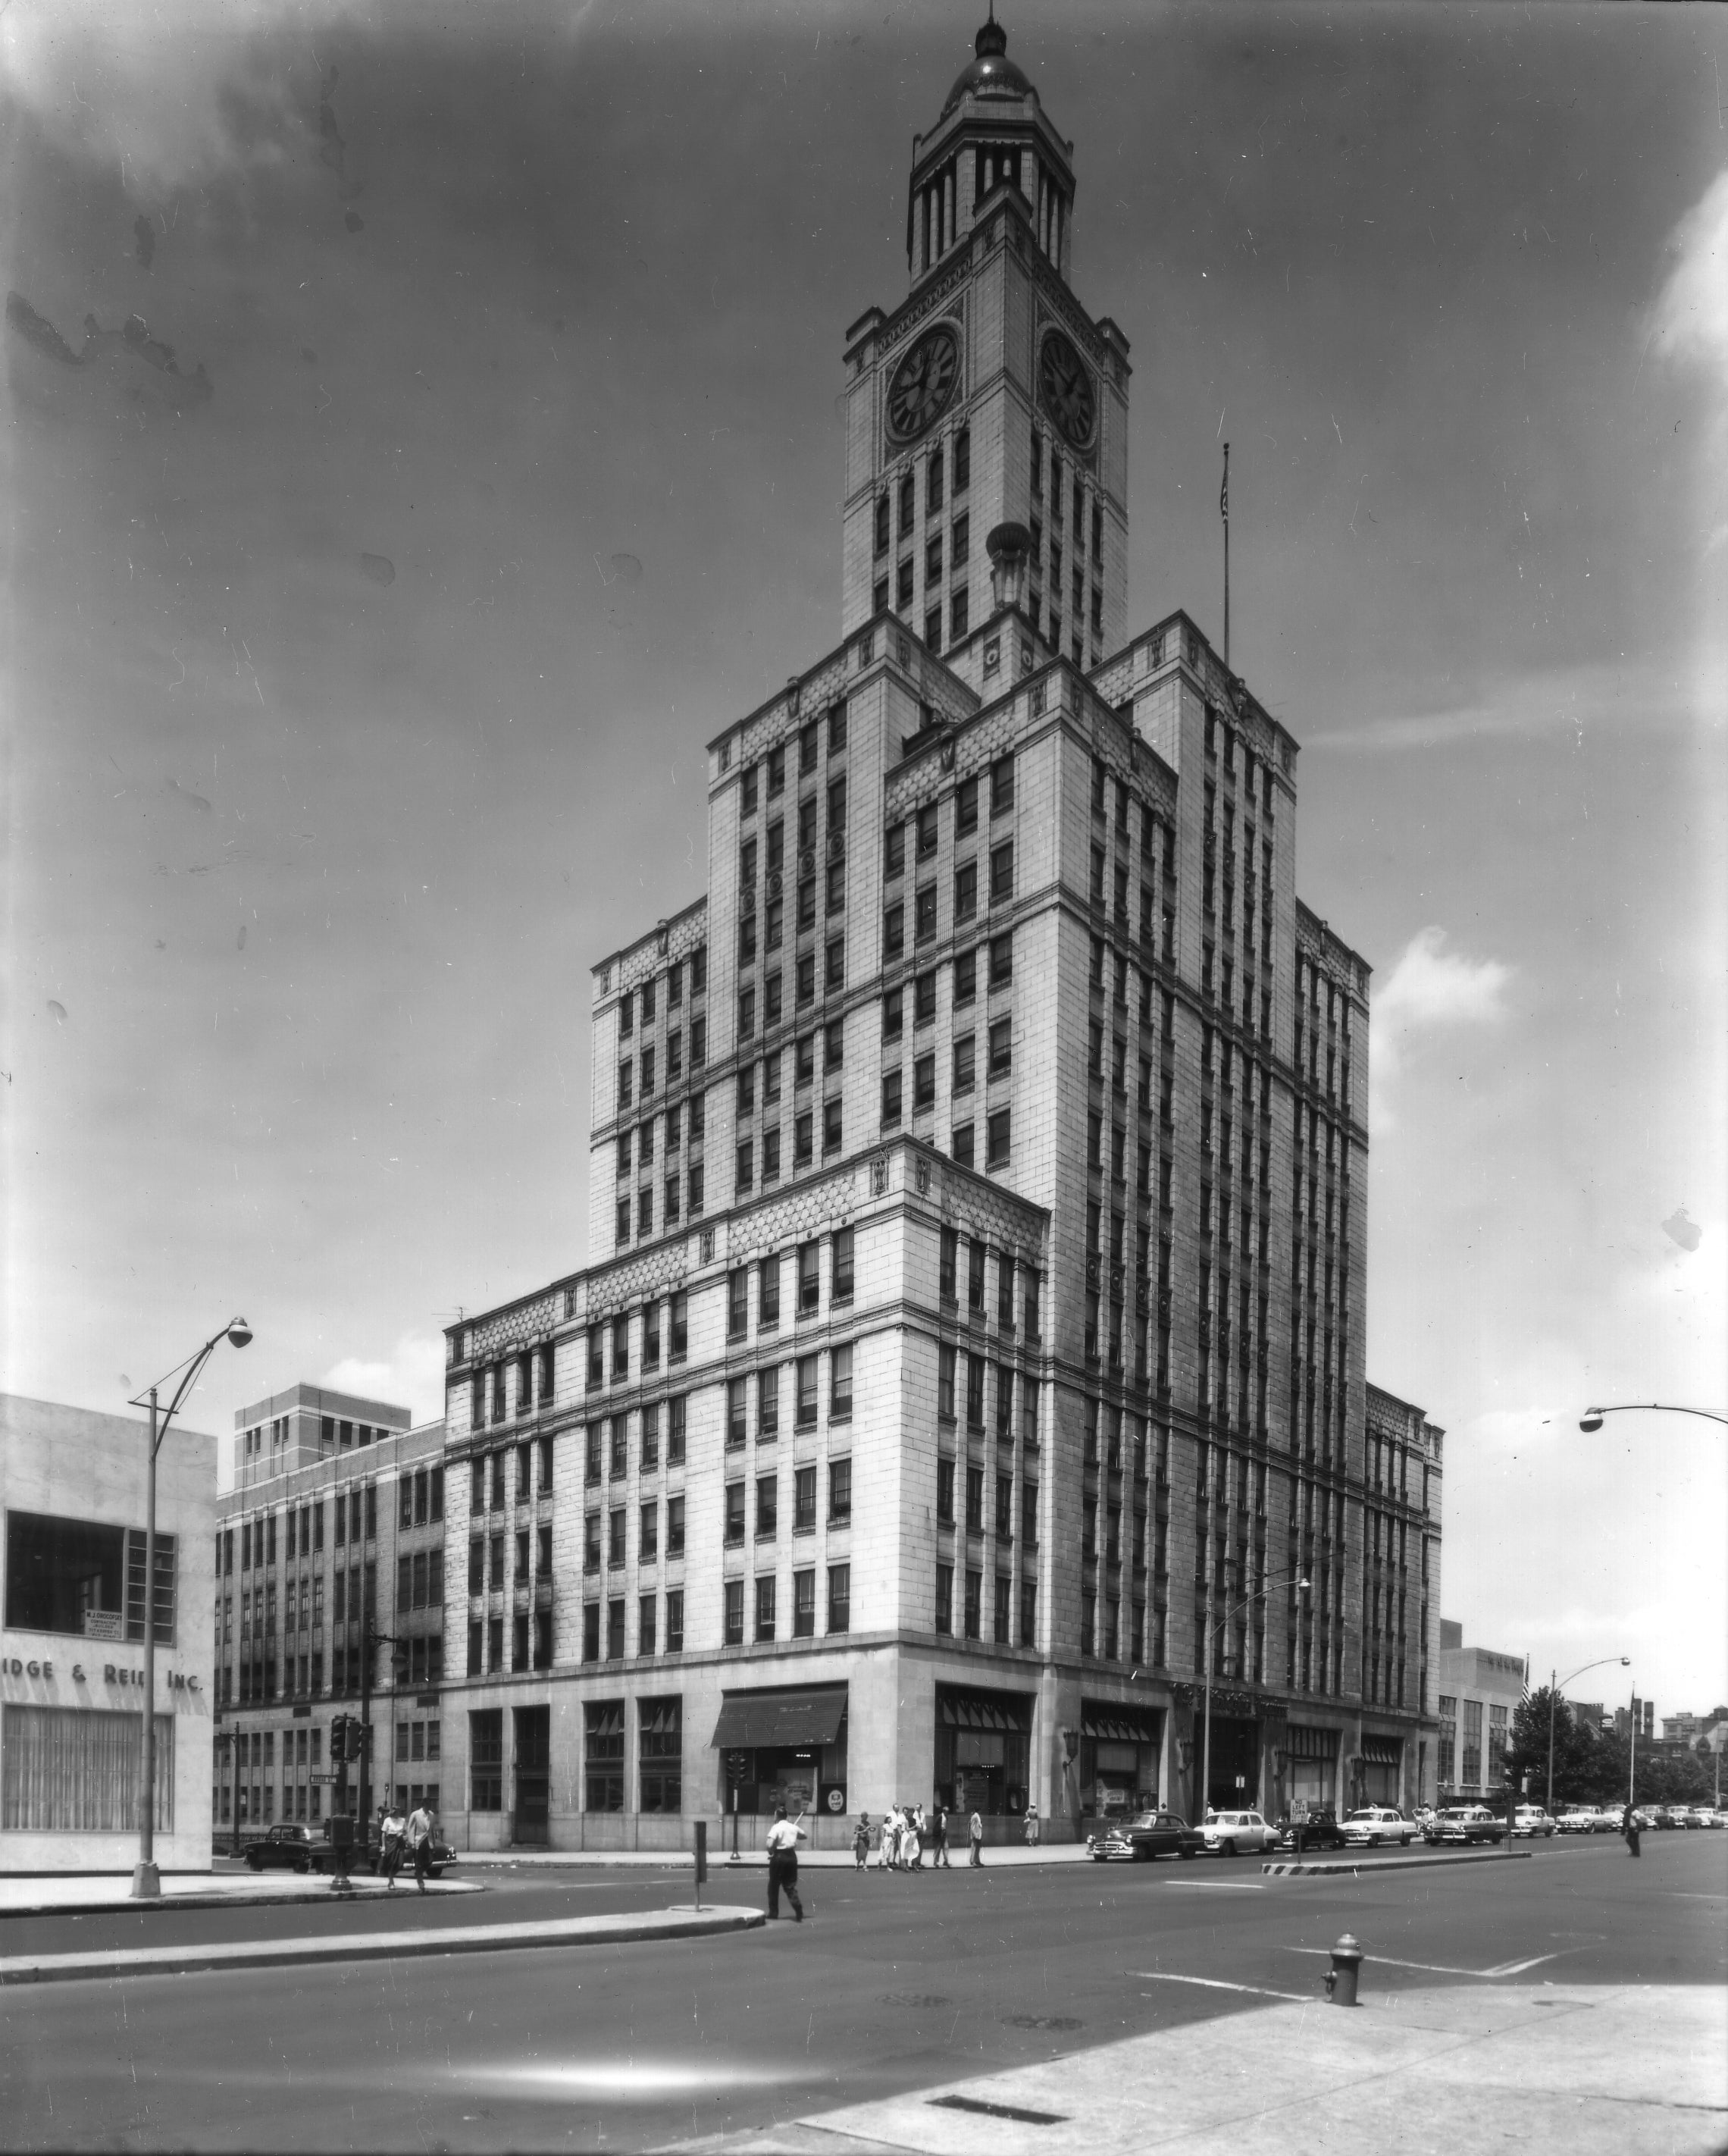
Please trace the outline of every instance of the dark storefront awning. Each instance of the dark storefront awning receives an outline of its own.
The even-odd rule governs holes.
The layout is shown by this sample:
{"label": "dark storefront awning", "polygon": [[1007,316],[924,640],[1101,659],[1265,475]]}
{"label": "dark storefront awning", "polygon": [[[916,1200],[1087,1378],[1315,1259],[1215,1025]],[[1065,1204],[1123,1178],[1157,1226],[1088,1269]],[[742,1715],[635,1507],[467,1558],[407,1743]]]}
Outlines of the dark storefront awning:
{"label": "dark storefront awning", "polygon": [[956,1728],[1010,1733],[1027,1732],[1030,1727],[1030,1702],[1018,1695],[969,1693],[939,1687],[937,1696],[938,1717],[945,1726]]}
{"label": "dark storefront awning", "polygon": [[1338,1753],[1339,1732],[1336,1729],[1300,1725],[1293,1722],[1289,1724],[1284,1748],[1291,1759],[1322,1763],[1336,1762]]}
{"label": "dark storefront awning", "polygon": [[1082,1703],[1082,1734],[1084,1738],[1129,1744],[1149,1744],[1157,1743],[1156,1717],[1142,1715],[1131,1709],[1112,1710],[1095,1707]]}
{"label": "dark storefront awning", "polygon": [[726,1749],[808,1748],[834,1742],[846,1715],[849,1687],[842,1686],[811,1690],[726,1693],[711,1745]]}
{"label": "dark storefront awning", "polygon": [[1367,1763],[1396,1767],[1402,1763],[1402,1741],[1397,1737],[1364,1732],[1361,1742],[1362,1758]]}

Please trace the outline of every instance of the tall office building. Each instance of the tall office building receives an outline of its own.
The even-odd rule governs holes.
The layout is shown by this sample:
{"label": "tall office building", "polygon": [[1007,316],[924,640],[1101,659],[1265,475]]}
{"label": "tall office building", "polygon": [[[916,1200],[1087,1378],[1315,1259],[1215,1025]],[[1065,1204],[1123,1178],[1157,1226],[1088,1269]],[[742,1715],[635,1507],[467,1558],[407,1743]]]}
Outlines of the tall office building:
{"label": "tall office building", "polygon": [[[999,1835],[1033,1801],[1057,1834],[1137,1802],[1352,1800],[1369,1785],[1415,1798],[1424,1654],[1407,1568],[1438,1532],[1402,1472],[1372,1486],[1364,1360],[1368,968],[1295,893],[1297,744],[1182,612],[1126,634],[1128,345],[1070,289],[1074,162],[992,22],[913,155],[907,296],[849,333],[841,641],[709,746],[709,893],[594,967],[590,1266],[449,1330],[449,1569],[468,1579],[465,1652],[447,1694],[445,1813],[468,1841],[677,1840],[688,1816],[806,1801],[829,1824],[899,1796],[980,1810]],[[1438,1453],[1419,1413],[1387,1398],[1372,1457]]]}

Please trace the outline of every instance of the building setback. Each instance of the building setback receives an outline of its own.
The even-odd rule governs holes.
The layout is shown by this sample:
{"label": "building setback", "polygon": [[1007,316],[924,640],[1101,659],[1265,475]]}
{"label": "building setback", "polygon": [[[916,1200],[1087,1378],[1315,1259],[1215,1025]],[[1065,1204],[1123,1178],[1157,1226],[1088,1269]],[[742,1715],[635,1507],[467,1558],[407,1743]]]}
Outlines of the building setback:
{"label": "building setback", "polygon": [[1505,1762],[1513,1719],[1526,1691],[1526,1663],[1522,1657],[1464,1645],[1461,1625],[1441,1620],[1436,1675],[1438,1718],[1438,1803],[1500,1801],[1505,1789]]}
{"label": "building setback", "polygon": [[[913,157],[906,300],[849,332],[841,644],[710,744],[708,893],[593,969],[590,1267],[449,1329],[447,1529],[468,1602],[446,1677],[444,1815],[459,1843],[681,1841],[689,1818],[808,1801],[828,1826],[899,1797],[982,1810],[997,1835],[1033,1801],[1058,1835],[1126,1805],[1428,1795],[1441,1433],[1364,1379],[1368,966],[1295,891],[1297,745],[1184,612],[1126,634],[1128,345],[1069,288],[1074,157],[992,23]],[[1213,1662],[1209,1789],[1198,1788],[1209,1639]]]}
{"label": "building setback", "polygon": [[[322,1821],[336,1806],[328,1729],[335,1716],[367,1716],[372,1732],[368,1781],[373,1807],[392,1790],[402,1802],[442,1797],[440,1689],[444,1674],[445,1515],[443,1424],[412,1427],[407,1409],[301,1383],[235,1414],[233,1486],[220,1501],[215,1550],[214,1652],[219,1710],[211,1807],[218,1837],[259,1831],[277,1820]],[[346,1810],[360,1809],[359,1767],[351,1768]]]}

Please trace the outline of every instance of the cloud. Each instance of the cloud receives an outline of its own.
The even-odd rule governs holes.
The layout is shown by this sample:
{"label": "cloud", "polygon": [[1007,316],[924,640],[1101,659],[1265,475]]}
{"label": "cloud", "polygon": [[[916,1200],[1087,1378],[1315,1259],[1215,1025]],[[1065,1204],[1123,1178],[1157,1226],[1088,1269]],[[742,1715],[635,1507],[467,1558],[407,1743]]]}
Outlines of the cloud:
{"label": "cloud", "polygon": [[1719,173],[1697,203],[1680,219],[1669,243],[1674,262],[1654,307],[1651,333],[1653,346],[1658,357],[1698,367],[1719,382],[1728,377],[1728,167]]}
{"label": "cloud", "polygon": [[343,1358],[329,1368],[319,1382],[330,1389],[409,1408],[416,1424],[436,1418],[443,1410],[445,1346],[442,1337],[409,1333],[400,1336],[388,1360],[368,1360],[352,1356]]}
{"label": "cloud", "polygon": [[1636,666],[1608,662],[1520,670],[1495,680],[1441,684],[1422,708],[1386,711],[1359,721],[1303,734],[1304,753],[1323,750],[1373,752],[1448,747],[1461,743],[1561,736],[1577,738],[1597,727],[1687,732],[1700,716],[1695,686],[1679,667],[1665,675],[1646,661]]}
{"label": "cloud", "polygon": [[1388,1127],[1392,1120],[1388,1095],[1423,1037],[1462,1027],[1481,1027],[1497,1024],[1506,1014],[1503,994],[1512,977],[1512,968],[1495,958],[1475,959],[1447,950],[1445,930],[1430,925],[1411,939],[1372,1000],[1372,1054],[1371,1057],[1371,1127]]}

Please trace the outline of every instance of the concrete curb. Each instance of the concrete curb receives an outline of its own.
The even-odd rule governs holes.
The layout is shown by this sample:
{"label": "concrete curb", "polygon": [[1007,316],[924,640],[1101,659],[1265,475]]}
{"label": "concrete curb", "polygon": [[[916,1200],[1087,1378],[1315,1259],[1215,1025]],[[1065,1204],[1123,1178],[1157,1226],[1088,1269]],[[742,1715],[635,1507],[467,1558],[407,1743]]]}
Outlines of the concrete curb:
{"label": "concrete curb", "polygon": [[1294,1861],[1263,1862],[1262,1874],[1278,1876],[1372,1875],[1389,1871],[1512,1861],[1528,1861],[1533,1853],[1530,1850],[1495,1850],[1451,1856],[1430,1855],[1370,1858],[1367,1862],[1342,1861],[1314,1863]]}
{"label": "concrete curb", "polygon": [[[11,1919],[108,1914],[135,1914],[235,1909],[321,1907],[341,1904],[349,1899],[326,1888],[323,1891],[292,1894],[264,1892],[233,1893],[217,1892],[167,1894],[151,1899],[132,1899],[128,1893],[108,1900],[76,1902],[54,1901],[0,1906],[0,1925]],[[432,1881],[428,1894],[474,1894],[488,1891],[480,1881]],[[389,1888],[356,1883],[351,1899],[394,1905]]]}
{"label": "concrete curb", "polygon": [[734,1907],[700,1911],[676,1908],[632,1916],[569,1918],[547,1922],[357,1934],[339,1937],[97,1951],[0,1958],[0,1985],[74,1981],[359,1961],[711,1937],[766,1926],[765,1912]]}

